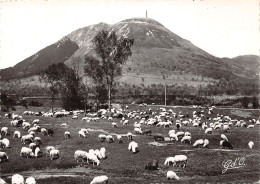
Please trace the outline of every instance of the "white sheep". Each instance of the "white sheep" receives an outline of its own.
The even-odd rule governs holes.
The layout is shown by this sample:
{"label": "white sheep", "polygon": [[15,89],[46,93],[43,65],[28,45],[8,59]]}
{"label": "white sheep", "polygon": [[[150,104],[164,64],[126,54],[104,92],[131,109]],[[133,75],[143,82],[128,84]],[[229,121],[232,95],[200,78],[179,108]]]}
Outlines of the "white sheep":
{"label": "white sheep", "polygon": [[36,184],[36,182],[35,178],[31,176],[32,177],[28,177],[25,182],[27,184]]}
{"label": "white sheep", "polygon": [[31,124],[27,122],[23,122],[22,125],[23,129],[29,129],[31,125],[29,125]]}
{"label": "white sheep", "polygon": [[175,134],[175,130],[170,130],[168,134],[169,136],[172,132],[173,133]]}
{"label": "white sheep", "polygon": [[209,143],[209,140],[207,139],[204,140],[203,148],[208,147]]}
{"label": "white sheep", "polygon": [[9,158],[5,152],[0,152],[0,162],[2,162],[6,161],[7,162]]}
{"label": "white sheep", "polygon": [[193,145],[193,147],[202,147],[204,143],[204,140],[203,139],[199,139],[198,141],[197,139]]}
{"label": "white sheep", "polygon": [[191,138],[191,136],[190,132],[186,132],[185,131],[184,136],[190,136]]}
{"label": "white sheep", "polygon": [[172,133],[169,135],[170,139],[170,140],[177,141],[178,141],[178,137],[177,134],[173,133]]}
{"label": "white sheep", "polygon": [[106,137],[106,141],[109,143],[113,143],[114,141],[114,139],[112,135],[107,135]]}
{"label": "white sheep", "polygon": [[221,139],[224,140],[228,141],[227,137],[223,134],[221,134]]}
{"label": "white sheep", "polygon": [[128,132],[127,135],[128,140],[133,140],[133,134],[130,132]]}
{"label": "white sheep", "polygon": [[101,175],[103,176],[97,176],[92,180],[90,184],[108,184],[108,177],[105,175]]}
{"label": "white sheep", "polygon": [[92,162],[94,166],[95,162],[98,167],[100,164],[100,162],[95,154],[90,154],[89,152],[88,156],[88,160]]}
{"label": "white sheep", "polygon": [[123,143],[122,136],[121,135],[117,135],[117,140],[120,142],[118,143]]}
{"label": "white sheep", "polygon": [[118,128],[118,127],[117,123],[113,122],[112,123],[112,127],[114,128]]}
{"label": "white sheep", "polygon": [[39,146],[38,148],[37,146],[35,149],[35,157],[38,158],[40,150]]}
{"label": "white sheep", "polygon": [[41,138],[39,137],[35,137],[34,139],[34,143],[36,143],[38,145],[42,144]]}
{"label": "white sheep", "polygon": [[129,124],[129,120],[124,120],[123,123],[123,125],[125,125]]}
{"label": "white sheep", "polygon": [[51,150],[55,150],[55,147],[53,146],[47,146],[46,149],[46,156],[50,156],[50,152]]}
{"label": "white sheep", "polygon": [[22,176],[19,174],[15,174],[13,175],[11,180],[12,184],[24,184],[24,180],[23,176]]}
{"label": "white sheep", "polygon": [[103,142],[106,140],[106,135],[102,134],[99,134],[98,139],[98,141]]}
{"label": "white sheep", "polygon": [[100,153],[102,157],[102,159],[105,159],[106,157],[106,150],[103,146],[100,150]]}
{"label": "white sheep", "polygon": [[175,155],[174,158],[173,166],[176,166],[174,165],[178,166],[182,166],[183,168],[186,167],[187,167],[187,156],[185,155]]}
{"label": "white sheep", "polygon": [[100,161],[102,158],[103,158],[100,152],[100,150],[96,149],[94,152],[94,153],[97,157]]}
{"label": "white sheep", "polygon": [[137,122],[134,123],[134,128],[138,128],[141,129],[141,124]]}
{"label": "white sheep", "polygon": [[81,137],[86,138],[86,134],[82,131],[81,130],[77,133],[79,133],[79,137]]}
{"label": "white sheep", "polygon": [[3,138],[5,139],[0,140],[0,144],[1,146],[0,147],[7,148],[11,147],[10,146],[10,142],[7,138]]}
{"label": "white sheep", "polygon": [[15,131],[13,137],[14,138],[21,138],[21,133],[19,131]]}
{"label": "white sheep", "polygon": [[184,136],[181,140],[182,143],[190,143],[191,145],[191,137],[189,136]]}
{"label": "white sheep", "polygon": [[134,132],[137,134],[142,134],[143,133],[141,129],[139,128],[134,128]]}
{"label": "white sheep", "polygon": [[248,125],[247,129],[248,128],[254,128],[254,125]]}
{"label": "white sheep", "polygon": [[205,134],[212,134],[213,130],[213,128],[211,126],[209,129],[208,127],[205,131]]}
{"label": "white sheep", "polygon": [[0,184],[7,184],[1,177],[0,179]]}
{"label": "white sheep", "polygon": [[69,131],[65,131],[64,134],[65,139],[69,139],[70,137],[70,132]]}
{"label": "white sheep", "polygon": [[22,147],[21,149],[20,156],[22,157],[26,156],[25,157],[29,158],[30,157],[34,157],[34,153],[33,153],[32,149],[26,147]]}
{"label": "white sheep", "polygon": [[74,154],[74,158],[78,163],[79,161],[79,159],[84,159],[82,160],[87,159],[88,159],[88,152],[80,150],[76,150]]}
{"label": "white sheep", "polygon": [[129,143],[128,150],[134,152],[132,153],[137,153],[139,151],[138,148],[138,144],[135,142],[133,141]]}
{"label": "white sheep", "polygon": [[29,134],[22,136],[21,139],[22,144],[25,144],[27,142],[25,141],[33,142],[33,135],[30,135]]}
{"label": "white sheep", "polygon": [[167,157],[164,163],[164,165],[168,166],[173,165],[174,161],[175,161],[174,158],[175,157]]}
{"label": "white sheep", "polygon": [[181,178],[179,177],[178,177],[174,171],[168,171],[167,174],[167,179],[170,180],[174,180],[172,179],[178,180]]}
{"label": "white sheep", "polygon": [[185,133],[182,131],[178,132],[176,134],[179,139],[183,137]]}
{"label": "white sheep", "polygon": [[50,151],[50,159],[52,160],[56,158],[59,158],[60,156],[59,150],[53,149]]}
{"label": "white sheep", "polygon": [[1,135],[5,135],[5,137],[8,133],[8,127],[2,127],[1,130]]}
{"label": "white sheep", "polygon": [[255,142],[251,141],[248,143],[249,148],[252,149],[254,145],[254,143]]}
{"label": "white sheep", "polygon": [[34,119],[36,120],[33,120],[32,124],[34,125],[35,124],[39,125],[40,121],[39,119]]}

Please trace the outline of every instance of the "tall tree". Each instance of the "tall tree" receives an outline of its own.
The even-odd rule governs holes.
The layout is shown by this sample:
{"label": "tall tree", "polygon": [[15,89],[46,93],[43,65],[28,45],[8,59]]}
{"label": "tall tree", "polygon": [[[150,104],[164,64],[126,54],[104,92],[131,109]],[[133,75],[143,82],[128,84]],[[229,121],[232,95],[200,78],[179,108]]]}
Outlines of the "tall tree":
{"label": "tall tree", "polygon": [[132,54],[131,49],[134,43],[134,38],[126,38],[122,36],[118,38],[115,31],[110,32],[102,30],[93,38],[93,43],[95,47],[96,56],[92,56],[86,55],[85,58],[85,73],[94,81],[96,85],[102,86],[102,84],[106,84],[108,91],[108,99],[109,109],[111,106],[111,93],[114,83],[118,77],[122,75],[122,66],[128,58]]}

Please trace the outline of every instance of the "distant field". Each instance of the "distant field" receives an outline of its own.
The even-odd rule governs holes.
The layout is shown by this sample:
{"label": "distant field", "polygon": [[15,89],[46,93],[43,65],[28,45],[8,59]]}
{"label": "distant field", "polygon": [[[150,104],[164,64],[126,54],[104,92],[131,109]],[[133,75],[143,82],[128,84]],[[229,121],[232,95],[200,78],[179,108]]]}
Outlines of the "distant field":
{"label": "distant field", "polygon": [[[10,141],[11,148],[5,148],[0,150],[7,152],[9,158],[9,162],[0,163],[1,177],[10,184],[12,174],[18,173],[24,176],[34,176],[39,184],[50,183],[54,184],[85,183],[89,183],[96,176],[104,174],[108,176],[110,184],[131,184],[135,183],[139,184],[166,183],[253,183],[260,180],[260,126],[250,129],[233,127],[225,134],[235,149],[231,151],[221,150],[219,145],[220,135],[224,132],[221,130],[214,130],[212,135],[205,135],[201,127],[191,127],[191,125],[182,127],[180,131],[190,131],[193,143],[198,139],[208,139],[210,143],[208,148],[194,148],[189,144],[184,144],[179,141],[163,146],[155,146],[147,143],[154,142],[153,136],[141,135],[134,136],[134,140],[138,143],[140,152],[134,155],[127,150],[129,142],[124,136],[122,144],[116,143],[97,142],[98,135],[103,131],[113,135],[118,134],[125,134],[129,131],[133,133],[133,125],[136,120],[130,119],[130,125],[124,126],[119,123],[120,119],[114,119],[118,124],[120,128],[112,128],[111,123],[106,120],[102,120],[88,123],[81,121],[83,114],[79,116],[79,120],[72,120],[71,116],[62,118],[48,118],[33,116],[23,116],[24,119],[31,123],[34,119],[40,119],[40,126],[46,128],[52,128],[55,132],[53,137],[44,136],[38,133],[35,135],[42,138],[41,152],[43,152],[43,156],[39,158],[31,158],[27,159],[19,156],[21,147],[29,145],[22,145],[19,139],[13,138],[13,132],[18,129],[24,136],[27,132],[20,127],[10,127],[10,120],[4,117],[4,113],[1,112],[1,127],[6,126],[9,128],[9,135],[6,136]],[[90,149],[99,149],[102,147],[106,147],[108,159],[101,160],[101,166],[79,166],[73,158],[75,150],[79,149],[87,151]],[[233,119],[244,120],[249,124],[248,120],[260,117],[260,110],[226,109],[215,109],[214,114],[209,116],[205,114],[206,117],[215,117],[219,114],[228,115]],[[185,168],[163,166],[166,157],[184,153],[188,158],[188,166]],[[227,170],[223,175],[222,172],[224,168],[222,164],[224,161],[231,160],[234,162],[237,158],[245,158],[244,166],[240,168]],[[49,145],[55,146],[60,152],[61,158],[51,161],[50,158],[45,156],[45,148]],[[144,169],[145,164],[152,159],[157,159],[159,162],[159,171],[148,171]],[[196,110],[199,111],[207,109],[183,107],[171,108],[174,112],[192,115],[192,111]],[[156,127],[151,127],[153,133],[160,133],[167,138],[169,129],[176,129],[175,123],[170,128]],[[174,170],[181,179],[178,181],[168,181],[165,173],[169,170]],[[95,131],[90,131],[86,138],[79,138],[78,131],[84,127]],[[34,108],[26,109],[19,106],[16,112],[20,115],[26,110],[38,111],[50,109],[38,108]],[[136,105],[130,105],[128,110],[134,110],[147,111],[149,107],[139,107]],[[65,140],[63,135],[65,131],[71,131],[72,138]],[[255,144],[252,151],[248,147],[248,141],[253,141]],[[68,123],[68,127],[60,127],[60,123]],[[152,106],[153,111],[159,107]],[[150,128],[144,125],[143,129]],[[159,142],[162,143],[170,143],[168,142]]]}

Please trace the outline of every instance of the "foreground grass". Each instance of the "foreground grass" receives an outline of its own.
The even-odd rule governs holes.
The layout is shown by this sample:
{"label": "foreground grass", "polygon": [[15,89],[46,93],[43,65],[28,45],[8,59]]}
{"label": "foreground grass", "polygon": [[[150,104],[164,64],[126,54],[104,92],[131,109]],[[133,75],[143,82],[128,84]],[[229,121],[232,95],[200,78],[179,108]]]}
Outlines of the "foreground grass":
{"label": "foreground grass", "polygon": [[[189,144],[183,144],[179,142],[160,147],[147,144],[154,141],[152,136],[140,135],[135,136],[134,139],[139,145],[140,152],[137,154],[133,154],[127,150],[128,142],[125,136],[122,144],[116,143],[97,142],[97,137],[102,132],[94,131],[90,131],[86,139],[78,137],[78,131],[82,128],[89,128],[97,130],[103,130],[111,133],[124,134],[130,131],[133,132],[133,124],[136,120],[130,120],[129,126],[123,126],[119,123],[119,119],[113,119],[119,124],[119,129],[111,128],[111,122],[104,121],[87,123],[81,120],[82,114],[77,121],[70,118],[72,117],[56,118],[48,118],[32,116],[23,116],[29,123],[36,119],[40,119],[41,123],[41,127],[52,128],[55,132],[53,137],[43,136],[38,133],[35,135],[42,138],[42,142],[41,149],[43,153],[43,157],[26,159],[19,156],[21,147],[29,145],[22,145],[19,139],[12,138],[14,130],[20,130],[24,136],[27,132],[20,127],[10,127],[10,120],[3,117],[2,112],[1,126],[8,126],[10,135],[6,136],[10,141],[11,148],[7,148],[0,150],[7,152],[10,162],[0,163],[1,175],[6,181],[10,181],[10,177],[15,173],[20,173],[25,176],[34,175],[37,179],[37,183],[90,183],[94,176],[105,174],[109,177],[110,183],[138,183],[142,184],[155,183],[171,183],[166,178],[166,173],[169,169],[175,171],[182,179],[178,181],[174,181],[174,183],[252,183],[260,180],[260,160],[259,127],[255,127],[254,129],[238,128],[233,127],[225,134],[234,147],[234,151],[215,150],[220,148],[219,145],[221,130],[215,130],[212,135],[205,135],[201,127],[197,128],[189,126],[182,127],[182,131],[188,131],[191,133],[193,142],[198,139],[208,139],[210,143],[209,149],[195,149]],[[102,160],[100,166],[87,166],[79,167],[73,157],[75,151],[79,149],[88,151],[90,149],[99,149],[102,147],[106,147],[108,159]],[[254,118],[259,118],[259,111],[233,110],[216,109],[215,113],[210,117],[216,117],[217,113],[230,116],[232,118],[248,120]],[[166,158],[178,154],[185,154],[188,158],[188,167],[184,168],[171,167],[167,167],[163,165]],[[225,161],[230,160],[234,161],[238,158],[245,158],[245,166],[240,168],[227,170],[223,175],[222,172],[224,168],[222,164]],[[50,158],[45,156],[45,147],[49,145],[54,146],[60,150],[61,158],[51,161]],[[157,171],[148,171],[144,169],[145,164],[152,159],[158,159],[160,169]],[[181,110],[183,114],[188,114],[192,115],[192,111],[202,109],[186,108],[176,108],[172,110],[177,113]],[[169,129],[158,127],[150,127],[154,133],[160,133],[167,136]],[[71,131],[72,138],[65,140],[63,135],[65,131]],[[255,145],[253,150],[250,150],[247,145],[249,141],[253,141]],[[130,106],[131,110],[146,110],[144,107]],[[21,114],[25,109],[19,106],[16,113]],[[66,177],[61,173],[73,174],[76,176]],[[68,127],[60,127],[60,123],[68,123]],[[170,129],[177,129],[173,125]],[[40,110],[35,108],[30,110]],[[142,126],[144,129],[149,127]],[[49,175],[44,177],[47,173]]]}

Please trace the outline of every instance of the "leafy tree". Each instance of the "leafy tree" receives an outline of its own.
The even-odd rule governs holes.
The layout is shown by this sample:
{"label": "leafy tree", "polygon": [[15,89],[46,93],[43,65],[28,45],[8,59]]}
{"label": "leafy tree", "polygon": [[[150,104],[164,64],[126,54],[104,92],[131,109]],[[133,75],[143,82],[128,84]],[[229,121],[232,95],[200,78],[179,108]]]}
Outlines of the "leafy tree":
{"label": "leafy tree", "polygon": [[115,81],[122,73],[122,66],[124,63],[132,53],[131,48],[134,42],[134,38],[117,37],[115,31],[110,32],[102,30],[94,37],[93,42],[95,49],[96,56],[92,56],[86,55],[85,58],[85,74],[93,80],[96,85],[100,85],[105,84],[108,90],[108,97],[109,109],[111,106],[111,91]]}
{"label": "leafy tree", "polygon": [[10,97],[7,97],[9,96],[5,93],[1,93],[1,100],[2,106],[3,104],[6,108],[7,112],[9,112],[9,109],[13,107],[15,105],[15,101],[14,98]]}

